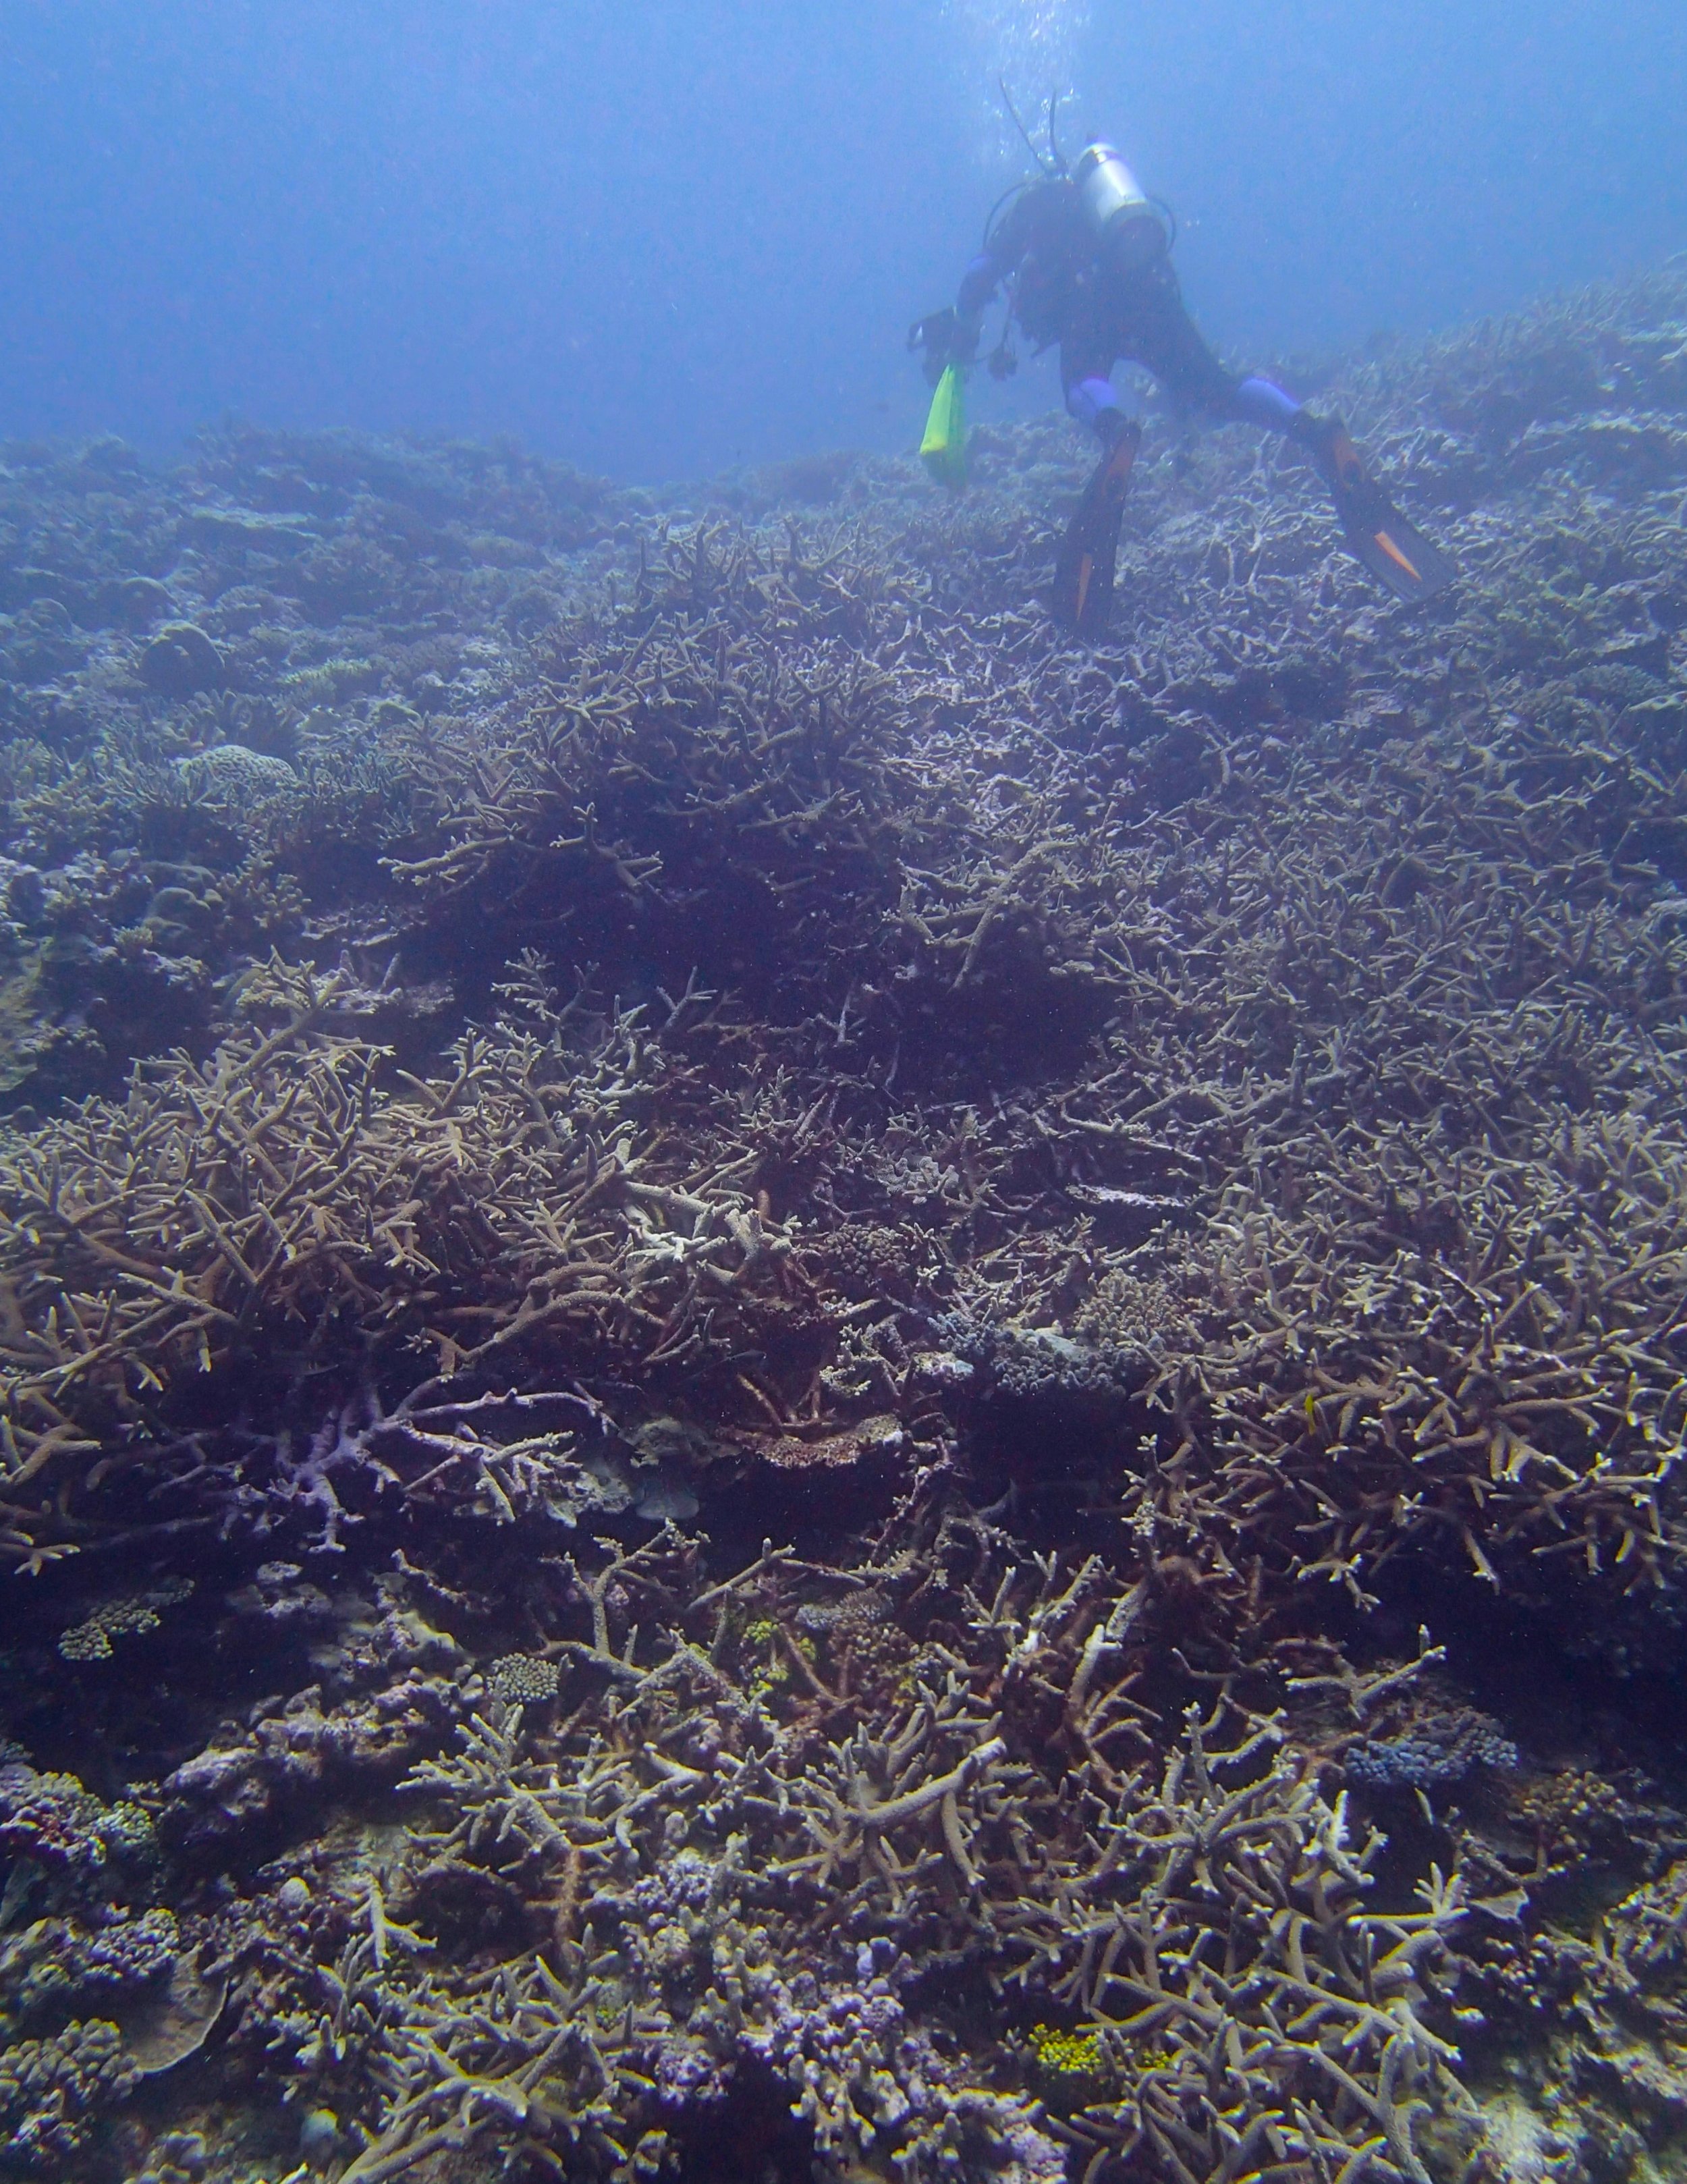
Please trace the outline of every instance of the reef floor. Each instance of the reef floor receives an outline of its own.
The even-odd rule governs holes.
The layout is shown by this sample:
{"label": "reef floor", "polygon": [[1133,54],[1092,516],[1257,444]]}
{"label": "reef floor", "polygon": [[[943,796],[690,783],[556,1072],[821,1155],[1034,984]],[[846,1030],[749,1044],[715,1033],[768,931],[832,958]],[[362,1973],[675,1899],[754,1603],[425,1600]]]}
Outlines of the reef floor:
{"label": "reef floor", "polygon": [[86,2184],[1662,2184],[1687,2172],[1687,270],[1678,267],[1356,365],[1329,391],[1404,506],[1459,559],[1459,587],[1407,614],[1346,558],[1316,479],[1275,443],[1155,418],[1136,474],[1110,641],[1066,642],[1040,597],[1085,457],[1063,421],[977,433],[970,488],[944,498],[907,461],[831,457],[664,495],[617,491],[515,450],[223,428],[159,471],[114,442],[0,454],[0,2174]]}

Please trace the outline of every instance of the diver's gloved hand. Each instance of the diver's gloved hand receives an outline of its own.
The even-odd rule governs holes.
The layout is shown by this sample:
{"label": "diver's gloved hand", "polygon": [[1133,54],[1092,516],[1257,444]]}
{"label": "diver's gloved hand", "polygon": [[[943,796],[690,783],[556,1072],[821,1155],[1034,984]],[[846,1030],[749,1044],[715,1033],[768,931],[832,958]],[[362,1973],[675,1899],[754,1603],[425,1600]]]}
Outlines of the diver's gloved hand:
{"label": "diver's gloved hand", "polygon": [[979,320],[962,319],[950,305],[916,322],[910,331],[907,345],[910,350],[923,349],[923,370],[928,384],[935,385],[950,364],[971,363],[976,355],[979,331]]}

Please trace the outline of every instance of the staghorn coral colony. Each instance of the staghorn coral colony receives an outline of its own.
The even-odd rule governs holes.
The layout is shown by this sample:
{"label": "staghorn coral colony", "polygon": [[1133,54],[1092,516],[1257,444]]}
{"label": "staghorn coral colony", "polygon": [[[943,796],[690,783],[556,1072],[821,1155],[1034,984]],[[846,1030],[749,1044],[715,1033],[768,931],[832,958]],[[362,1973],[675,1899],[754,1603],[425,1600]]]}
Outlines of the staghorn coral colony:
{"label": "staghorn coral colony", "polygon": [[940,502],[907,463],[838,458],[659,498],[614,491],[512,451],[224,430],[161,474],[119,445],[6,450],[0,478],[0,2176],[101,2184],[458,2184],[489,2178],[741,2184],[1653,2184],[1687,2167],[1687,272],[1676,269],[1353,368],[1339,397],[1406,502],[1458,553],[1462,587],[1414,618],[1370,593],[1294,459],[1240,432],[1151,433],[1128,518],[1114,642],[1068,645],[1036,600],[1083,456],[1061,422],[980,434],[973,488]]}

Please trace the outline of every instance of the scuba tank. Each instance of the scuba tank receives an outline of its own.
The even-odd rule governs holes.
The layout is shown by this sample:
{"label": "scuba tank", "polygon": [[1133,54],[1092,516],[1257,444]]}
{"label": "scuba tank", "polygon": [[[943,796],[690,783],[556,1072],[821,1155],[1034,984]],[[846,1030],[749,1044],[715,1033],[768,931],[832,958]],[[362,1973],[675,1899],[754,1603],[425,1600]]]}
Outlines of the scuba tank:
{"label": "scuba tank", "polygon": [[1086,224],[1097,247],[1117,251],[1138,265],[1169,248],[1169,238],[1158,211],[1116,148],[1103,140],[1086,145],[1072,165],[1071,176]]}

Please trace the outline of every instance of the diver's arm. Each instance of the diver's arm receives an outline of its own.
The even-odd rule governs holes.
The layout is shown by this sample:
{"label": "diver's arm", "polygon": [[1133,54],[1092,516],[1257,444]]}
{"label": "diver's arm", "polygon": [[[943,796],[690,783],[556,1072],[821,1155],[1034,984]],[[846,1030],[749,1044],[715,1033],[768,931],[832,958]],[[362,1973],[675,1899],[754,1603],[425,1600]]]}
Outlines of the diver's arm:
{"label": "diver's arm", "polygon": [[999,224],[963,272],[955,304],[916,322],[910,333],[909,348],[924,349],[926,376],[934,383],[948,364],[970,364],[976,357],[984,311],[1022,256],[1026,243],[1024,223],[1017,207]]}
{"label": "diver's arm", "polygon": [[923,349],[927,378],[934,385],[947,365],[970,364],[976,357],[983,312],[999,284],[1003,272],[988,253],[981,253],[969,264],[959,287],[956,303],[916,322],[909,334],[910,349]]}
{"label": "diver's arm", "polygon": [[955,310],[958,321],[977,327],[987,306],[997,292],[1005,270],[989,252],[981,252],[971,261],[963,276],[957,293]]}
{"label": "diver's arm", "polygon": [[988,250],[975,256],[963,274],[953,309],[943,315],[943,362],[960,365],[971,364],[976,358],[984,310],[997,292],[1005,271]]}

